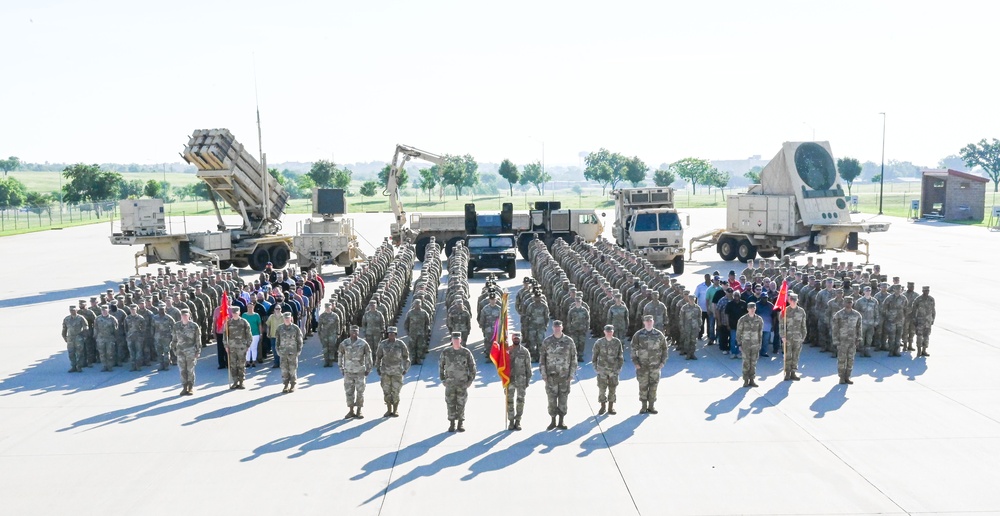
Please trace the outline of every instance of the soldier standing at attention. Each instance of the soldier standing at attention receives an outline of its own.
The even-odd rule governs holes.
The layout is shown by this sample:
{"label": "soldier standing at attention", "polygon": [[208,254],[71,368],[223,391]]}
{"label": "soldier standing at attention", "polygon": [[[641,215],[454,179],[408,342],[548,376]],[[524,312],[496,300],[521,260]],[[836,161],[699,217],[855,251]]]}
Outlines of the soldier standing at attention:
{"label": "soldier standing at attention", "polygon": [[324,363],[323,367],[332,367],[332,363],[336,361],[337,357],[337,339],[341,333],[341,323],[339,314],[333,310],[333,305],[330,303],[326,303],[324,312],[319,315],[318,322],[318,331],[319,339],[322,345]]}
{"label": "soldier standing at attention", "polygon": [[124,322],[126,329],[126,339],[131,365],[130,371],[139,371],[143,358],[143,349],[146,327],[146,321],[139,313],[139,306],[133,303],[130,307],[130,313],[124,317]]}
{"label": "soldier standing at attention", "polygon": [[387,329],[387,338],[379,342],[374,361],[374,365],[380,377],[380,381],[387,410],[383,417],[398,417],[398,407],[403,378],[411,363],[407,346],[401,341],[396,339],[397,327],[390,325]]}
{"label": "soldier standing at attention", "polygon": [[608,308],[606,321],[615,328],[615,334],[623,337],[627,334],[629,322],[629,310],[623,301],[622,294],[616,291],[614,294],[614,304]]}
{"label": "soldier standing at attention", "polygon": [[381,341],[386,325],[385,317],[379,312],[375,299],[369,302],[368,310],[363,314],[361,325],[364,329],[366,343],[377,343]]}
{"label": "soldier standing at attention", "polygon": [[244,382],[247,362],[245,358],[248,349],[252,342],[252,330],[248,322],[239,315],[240,310],[238,305],[234,305],[229,308],[230,315],[226,325],[226,348],[228,355],[228,362],[231,384],[229,389],[244,389],[243,382]]}
{"label": "soldier standing at attention", "polygon": [[95,319],[94,334],[100,359],[103,365],[102,372],[111,372],[115,360],[116,344],[118,330],[118,320],[111,316],[107,305],[101,305],[101,315]]}
{"label": "soldier standing at attention", "polygon": [[679,327],[680,341],[678,345],[679,351],[685,356],[687,360],[696,360],[695,351],[698,334],[702,328],[702,312],[694,297],[685,291],[684,300],[679,312]]}
{"label": "soldier standing at attention", "polygon": [[172,332],[171,350],[176,356],[181,378],[182,388],[181,395],[192,395],[195,378],[195,366],[202,350],[201,335],[201,329],[197,324],[190,320],[190,309],[183,309],[181,313],[180,321],[175,323]]}
{"label": "soldier standing at attention", "polygon": [[358,337],[359,327],[351,324],[348,337],[341,342],[338,349],[339,363],[344,379],[344,385],[349,411],[344,419],[358,418],[363,420],[362,409],[364,402],[365,381],[373,366],[372,350],[365,340]]}
{"label": "soldier standing at attention", "polygon": [[861,314],[853,309],[853,297],[849,296],[844,298],[845,304],[844,308],[836,313],[831,322],[832,339],[838,353],[838,371],[840,378],[840,384],[853,384],[850,378],[853,367],[855,354],[862,337],[862,319]]}
{"label": "soldier standing at attention", "polygon": [[568,429],[563,422],[568,408],[568,397],[570,386],[578,368],[576,357],[576,346],[572,338],[562,333],[563,326],[562,321],[557,320],[553,321],[553,334],[543,340],[540,353],[539,366],[546,389],[548,400],[548,412],[552,420],[546,430],[561,429]]}
{"label": "soldier standing at attention", "polygon": [[871,357],[870,352],[874,339],[876,329],[879,324],[880,312],[879,302],[872,296],[871,287],[866,285],[862,288],[863,296],[854,304],[856,309],[862,316],[862,336],[860,349],[862,357]]}
{"label": "soldier standing at attention", "polygon": [[911,316],[914,332],[915,330],[918,356],[928,357],[927,348],[929,345],[929,336],[936,316],[935,299],[929,295],[930,290],[930,286],[922,286],[922,294],[914,299],[911,309]]}
{"label": "soldier standing at attention", "polygon": [[784,345],[784,365],[785,381],[797,381],[801,378],[795,374],[802,346],[807,334],[807,315],[804,309],[798,306],[798,296],[791,292],[788,296],[788,304],[784,313],[779,315],[779,324],[781,338]]}
{"label": "soldier standing at attention", "polygon": [[70,305],[70,314],[64,318],[62,328],[62,336],[66,344],[71,367],[68,372],[82,372],[82,368],[86,366],[85,348],[87,337],[89,330],[89,325],[86,318],[78,313],[78,308],[74,305]]}
{"label": "soldier standing at attention", "polygon": [[448,418],[450,422],[449,432],[464,432],[465,407],[468,396],[468,390],[477,374],[477,370],[474,357],[471,351],[462,345],[462,333],[454,330],[451,334],[451,347],[441,352],[439,363],[439,374],[441,382],[445,385],[445,393],[448,412]]}
{"label": "soldier standing at attention", "polygon": [[609,324],[603,327],[604,337],[595,341],[592,352],[593,356],[592,362],[597,378],[599,393],[598,400],[601,405],[597,415],[602,415],[606,412],[612,415],[617,413],[614,408],[616,400],[616,390],[619,383],[620,373],[624,363],[624,352],[621,340],[614,336],[616,326]]}
{"label": "soldier standing at attention", "polygon": [[294,324],[291,312],[283,312],[283,324],[277,329],[277,352],[281,359],[280,365],[284,387],[282,393],[289,393],[294,392],[297,378],[297,371],[298,359],[303,346],[303,338],[302,331],[298,325]]}
{"label": "soldier standing at attention", "polygon": [[174,320],[165,312],[166,305],[162,302],[157,305],[157,312],[153,316],[152,320],[154,344],[157,357],[160,363],[159,370],[164,371],[169,370],[170,360],[170,346],[172,341]]}
{"label": "soldier standing at attention", "polygon": [[650,413],[655,414],[659,413],[654,407],[661,370],[668,358],[668,352],[665,335],[658,329],[654,327],[654,315],[643,315],[643,327],[632,336],[632,359],[636,370],[636,374],[639,385],[639,397],[641,404],[640,414]]}
{"label": "soldier standing at attention", "polygon": [[490,351],[494,338],[494,331],[496,323],[499,318],[501,313],[501,309],[497,302],[496,296],[490,292],[487,305],[483,307],[478,316],[478,322],[484,337],[484,349],[486,358],[486,362],[490,362]]}
{"label": "soldier standing at attention", "polygon": [[428,351],[428,336],[430,335],[431,317],[427,311],[423,309],[423,302],[419,299],[415,299],[413,305],[407,314],[404,323],[412,349],[411,353],[414,364],[421,364]]}
{"label": "soldier standing at attention", "polygon": [[743,376],[744,382],[743,387],[758,387],[754,380],[756,375],[756,367],[762,342],[763,322],[762,318],[756,314],[756,302],[749,302],[747,306],[747,313],[740,318],[737,324],[736,333],[743,350]]}
{"label": "soldier standing at attention", "polygon": [[586,343],[586,335],[590,328],[591,320],[589,307],[583,302],[583,292],[576,292],[574,302],[567,312],[567,332],[576,345],[577,362],[583,362]]}
{"label": "soldier standing at attention", "polygon": [[522,416],[526,390],[532,378],[531,358],[530,353],[521,343],[521,333],[514,330],[511,334],[511,345],[509,349],[511,368],[511,376],[506,395],[509,424],[508,430],[521,430],[520,421]]}

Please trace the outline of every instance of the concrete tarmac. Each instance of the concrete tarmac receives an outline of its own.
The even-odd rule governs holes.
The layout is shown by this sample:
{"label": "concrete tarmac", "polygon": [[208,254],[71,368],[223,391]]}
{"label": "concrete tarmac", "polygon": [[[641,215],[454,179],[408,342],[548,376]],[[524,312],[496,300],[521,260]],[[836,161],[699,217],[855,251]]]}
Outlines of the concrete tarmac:
{"label": "concrete tarmac", "polygon": [[[905,351],[902,357],[857,358],[852,386],[837,385],[836,360],[812,348],[803,349],[799,382],[782,382],[781,358],[760,359],[756,389],[741,389],[741,364],[699,341],[696,361],[684,361],[674,352],[662,373],[657,415],[640,415],[634,369],[626,359],[616,416],[597,416],[597,386],[590,363],[582,365],[569,400],[568,430],[548,432],[544,387],[538,373],[529,389],[521,432],[505,431],[502,392],[494,366],[483,362],[482,334],[475,328],[469,340],[481,368],[468,402],[466,433],[450,435],[435,353],[406,375],[399,418],[385,419],[377,374],[369,377],[364,420],[342,421],[346,408],[339,368],[323,369],[317,337],[309,338],[301,357],[297,392],[281,395],[280,372],[267,368],[249,369],[246,391],[228,391],[226,370],[217,370],[213,346],[206,349],[198,365],[195,396],[180,398],[177,368],[166,372],[88,369],[71,375],[59,324],[72,303],[113,287],[133,272],[133,249],[110,245],[108,224],[0,238],[0,353],[0,497],[5,515],[229,513],[461,514],[494,515],[529,512],[588,514],[909,514],[1000,513],[996,457],[1000,457],[1000,347],[992,323],[997,311],[987,292],[1000,254],[1000,234],[982,228],[891,219],[894,224],[888,233],[870,235],[872,258],[889,275],[931,286],[938,312],[927,359]],[[680,280],[692,289],[706,272],[743,269],[708,250],[697,253]],[[359,232],[374,246],[387,233],[391,214],[354,215]],[[688,238],[724,224],[724,210],[692,209]],[[438,350],[445,345],[444,308],[439,303],[433,343]],[[175,220],[174,229],[212,227],[213,218]],[[518,277],[501,281],[514,295],[529,267],[519,261]],[[327,268],[328,289],[343,277],[341,269]],[[471,296],[477,296],[485,275],[476,275]],[[288,217],[288,229],[301,217]]]}

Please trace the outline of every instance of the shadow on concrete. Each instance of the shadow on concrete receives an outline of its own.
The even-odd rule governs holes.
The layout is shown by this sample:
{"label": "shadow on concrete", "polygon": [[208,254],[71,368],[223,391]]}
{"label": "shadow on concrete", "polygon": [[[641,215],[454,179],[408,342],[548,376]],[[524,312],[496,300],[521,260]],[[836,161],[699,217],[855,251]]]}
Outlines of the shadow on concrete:
{"label": "shadow on concrete", "polygon": [[839,410],[845,404],[848,399],[846,396],[848,385],[842,384],[838,384],[833,386],[827,394],[813,402],[810,406],[810,410],[816,413],[813,418],[823,418],[829,412]]}
{"label": "shadow on concrete", "polygon": [[718,416],[731,412],[742,402],[749,390],[748,388],[739,387],[727,397],[717,401],[713,402],[705,409],[705,413],[709,415],[706,418],[707,421],[712,421],[718,418]]}
{"label": "shadow on concrete", "polygon": [[[267,454],[277,453],[295,448],[299,448],[297,452],[291,454],[287,458],[299,458],[312,451],[328,448],[348,441],[360,436],[365,432],[383,423],[386,419],[380,418],[372,418],[360,424],[353,424],[355,420],[337,420],[296,435],[279,438],[255,448],[250,456],[242,458],[240,462],[248,462]],[[344,429],[334,433],[329,432],[342,428]]]}
{"label": "shadow on concrete", "polygon": [[447,433],[441,433],[430,437],[422,441],[411,444],[405,448],[391,451],[369,462],[362,467],[362,473],[354,476],[350,480],[359,480],[379,471],[387,470],[413,460],[422,456],[433,447],[443,442],[450,436],[455,434]]}
{"label": "shadow on concrete", "polygon": [[[582,451],[576,456],[581,457],[585,457],[597,450],[601,449],[610,448],[616,445],[623,443],[634,435],[635,431],[642,422],[646,420],[647,415],[634,414],[615,425],[604,430],[600,433],[591,436],[581,443]],[[606,421],[615,416],[598,416]]]}
{"label": "shadow on concrete", "polygon": [[[172,393],[160,399],[130,407],[118,409],[89,417],[78,421],[67,427],[56,430],[58,432],[64,432],[93,425],[94,429],[113,424],[120,424],[133,422],[144,418],[158,416],[178,410],[192,407],[198,404],[215,398],[228,391],[218,391],[205,395],[199,395],[196,384],[195,396],[189,397],[180,397]],[[165,402],[179,399],[179,402],[163,406]]]}
{"label": "shadow on concrete", "polygon": [[[236,405],[224,407],[195,417],[193,420],[182,424],[182,426],[190,426],[200,422],[223,417],[232,414],[247,410],[282,395],[282,393],[273,393],[260,398],[252,399]],[[232,392],[237,393],[240,391],[233,391]]]}
{"label": "shadow on concrete", "polygon": [[761,414],[767,408],[771,408],[775,407],[787,397],[792,383],[791,381],[781,381],[761,396],[752,401],[749,408],[745,409],[741,408],[738,412],[737,420],[741,419],[750,414]]}
{"label": "shadow on concrete", "polygon": [[[27,368],[0,381],[0,396],[8,396],[25,393],[29,393],[33,396],[54,392],[66,391],[64,395],[69,395],[77,392],[93,390],[124,383],[145,377],[152,381],[161,377],[156,370],[148,367],[139,372],[130,372],[124,367],[118,367],[109,372],[102,372],[99,363],[83,369],[83,373],[68,373],[69,363],[66,351],[62,351],[51,355],[34,363]],[[171,374],[175,385],[178,377]],[[167,387],[172,384],[168,382],[162,386]]]}
{"label": "shadow on concrete", "polygon": [[105,283],[82,287],[44,292],[32,295],[0,300],[0,308],[4,308],[60,301],[70,299],[74,304],[79,299],[87,299],[110,288],[117,292],[120,283],[116,281],[106,281]]}

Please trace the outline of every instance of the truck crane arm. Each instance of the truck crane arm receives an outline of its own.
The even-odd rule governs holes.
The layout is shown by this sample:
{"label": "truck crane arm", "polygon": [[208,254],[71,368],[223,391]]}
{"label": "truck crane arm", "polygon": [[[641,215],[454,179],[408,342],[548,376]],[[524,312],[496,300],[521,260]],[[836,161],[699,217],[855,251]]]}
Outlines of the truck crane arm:
{"label": "truck crane arm", "polygon": [[400,201],[398,179],[399,170],[411,159],[420,159],[438,165],[444,164],[446,160],[444,157],[402,144],[397,144],[387,180],[387,184],[383,194],[389,196],[390,205],[394,215],[395,221],[391,229],[393,242],[398,243],[409,242],[412,236],[408,231],[405,211]]}

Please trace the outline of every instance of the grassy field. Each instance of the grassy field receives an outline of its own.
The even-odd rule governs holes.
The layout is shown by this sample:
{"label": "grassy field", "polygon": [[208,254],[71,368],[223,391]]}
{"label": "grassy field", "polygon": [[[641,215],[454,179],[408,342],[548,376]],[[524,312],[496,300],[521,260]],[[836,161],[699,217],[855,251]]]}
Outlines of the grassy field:
{"label": "grassy field", "polygon": [[[29,191],[35,191],[43,193],[57,192],[60,188],[60,180],[63,175],[59,172],[42,172],[16,171],[9,173],[8,177],[14,177],[24,184]],[[144,183],[151,179],[161,181],[165,180],[172,186],[184,186],[200,181],[194,174],[172,173],[141,172],[139,173],[121,173],[125,181],[139,180]]]}

